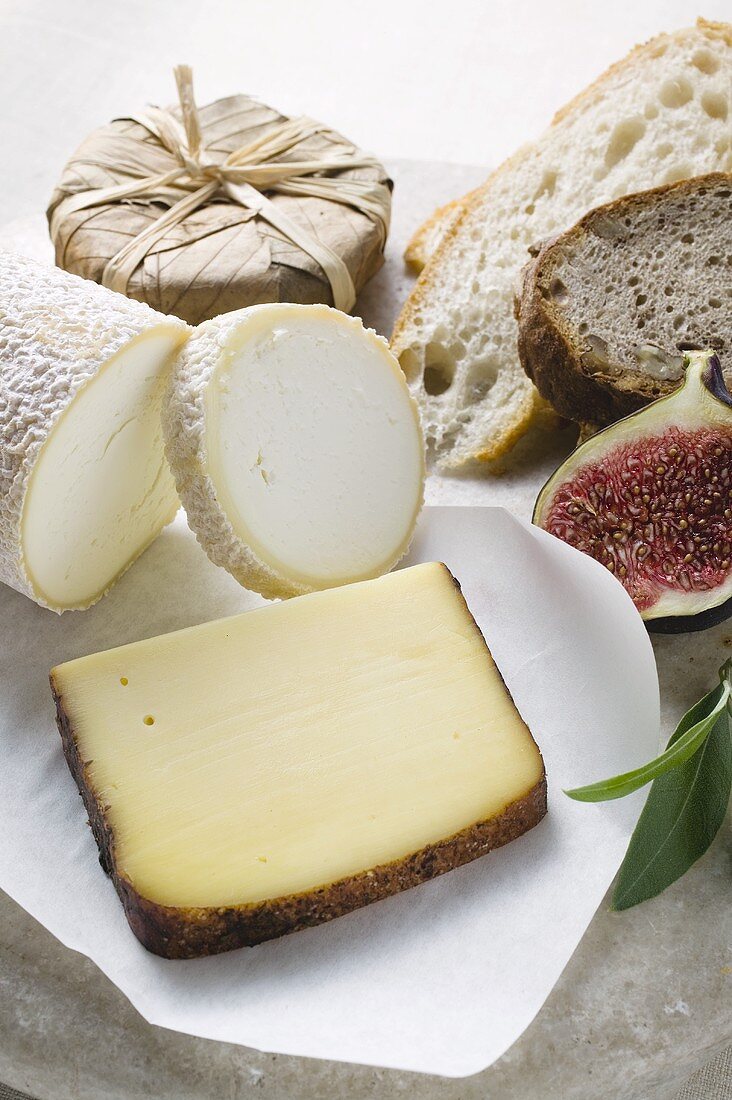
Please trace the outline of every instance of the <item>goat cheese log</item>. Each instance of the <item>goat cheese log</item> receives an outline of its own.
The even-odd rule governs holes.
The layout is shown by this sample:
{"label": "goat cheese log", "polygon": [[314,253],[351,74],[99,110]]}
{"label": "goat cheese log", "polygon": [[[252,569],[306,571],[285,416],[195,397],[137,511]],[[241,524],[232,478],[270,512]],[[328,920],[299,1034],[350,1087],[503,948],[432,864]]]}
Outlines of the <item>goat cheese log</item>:
{"label": "goat cheese log", "polygon": [[159,407],[169,363],[188,333],[187,325],[84,279],[8,252],[0,252],[0,580],[53,611],[87,608],[99,599],[173,517],[178,506],[173,480],[165,461]]}
{"label": "goat cheese log", "polygon": [[360,320],[323,305],[268,304],[245,308],[202,323],[177,359],[163,413],[166,451],[191,528],[212,561],[228,570],[243,585],[269,598],[286,597],[372,578],[388,571],[406,553],[423,499],[424,452],[418,414],[401,371],[385,340],[363,326]]}

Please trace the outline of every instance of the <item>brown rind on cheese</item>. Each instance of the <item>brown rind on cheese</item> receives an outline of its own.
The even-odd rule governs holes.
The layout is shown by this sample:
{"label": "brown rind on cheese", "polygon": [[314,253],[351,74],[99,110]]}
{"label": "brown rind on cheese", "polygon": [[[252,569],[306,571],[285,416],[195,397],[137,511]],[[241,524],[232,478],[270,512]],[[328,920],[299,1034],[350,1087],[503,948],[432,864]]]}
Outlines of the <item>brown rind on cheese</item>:
{"label": "brown rind on cheese", "polygon": [[[100,801],[87,774],[87,763],[82,759],[61,692],[51,672],[50,680],[65,758],[83,800],[100,854],[100,864],[111,878],[135,936],[152,953],[170,959],[194,958],[250,946],[329,921],[366,905],[423,883],[512,841],[538,824],[547,812],[546,774],[523,796],[507,805],[500,814],[479,822],[407,856],[307,891],[254,904],[210,908],[164,906],[142,896],[116,865],[114,833],[108,819],[106,806]],[[475,628],[485,642],[475,619],[470,615]],[[452,577],[458,592],[462,589],[456,578]],[[507,695],[511,695],[501,676]]]}

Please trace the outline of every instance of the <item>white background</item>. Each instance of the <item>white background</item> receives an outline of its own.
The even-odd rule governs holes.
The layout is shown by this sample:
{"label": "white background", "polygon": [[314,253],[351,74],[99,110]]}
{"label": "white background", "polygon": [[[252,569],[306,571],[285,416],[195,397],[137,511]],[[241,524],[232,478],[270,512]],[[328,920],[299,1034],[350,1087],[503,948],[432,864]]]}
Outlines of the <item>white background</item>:
{"label": "white background", "polygon": [[238,92],[252,93],[286,113],[308,114],[332,125],[383,158],[416,158],[493,165],[544,128],[554,111],[639,40],[692,23],[699,13],[710,19],[731,18],[730,0],[691,0],[554,0],[267,0],[0,0],[0,222],[43,210],[65,159],[90,129],[147,102],[167,104],[175,98],[171,66],[184,61],[193,65],[199,102]]}

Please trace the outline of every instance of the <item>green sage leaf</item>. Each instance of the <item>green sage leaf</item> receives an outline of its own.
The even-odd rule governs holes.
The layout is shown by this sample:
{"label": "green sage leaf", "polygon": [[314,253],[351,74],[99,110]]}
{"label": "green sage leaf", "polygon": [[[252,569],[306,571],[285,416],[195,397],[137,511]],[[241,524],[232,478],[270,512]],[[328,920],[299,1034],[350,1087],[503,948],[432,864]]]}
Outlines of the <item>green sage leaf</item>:
{"label": "green sage leaf", "polygon": [[[633,834],[617,880],[612,903],[613,910],[623,910],[655,896],[683,875],[708,848],[724,820],[732,787],[732,726],[729,713],[725,707],[718,715],[705,741],[693,756],[655,780]],[[678,728],[672,739],[684,737]]]}
{"label": "green sage leaf", "polygon": [[726,714],[732,690],[728,681],[724,677],[721,683],[686,713],[669,741],[667,749],[655,759],[635,770],[585,786],[564,791],[568,796],[578,801],[597,802],[621,798],[637,790],[690,760],[703,744],[720,717]]}

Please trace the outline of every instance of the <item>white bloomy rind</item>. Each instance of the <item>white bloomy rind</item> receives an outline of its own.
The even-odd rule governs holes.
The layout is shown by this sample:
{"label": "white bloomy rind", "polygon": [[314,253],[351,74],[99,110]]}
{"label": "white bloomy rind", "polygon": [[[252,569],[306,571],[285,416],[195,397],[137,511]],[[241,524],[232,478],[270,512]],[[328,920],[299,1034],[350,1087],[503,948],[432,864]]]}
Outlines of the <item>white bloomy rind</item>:
{"label": "white bloomy rind", "polygon": [[212,562],[227,569],[241,584],[269,598],[287,597],[378,576],[392,568],[408,549],[424,496],[424,450],[418,414],[400,369],[385,340],[363,326],[360,320],[321,305],[274,304],[255,306],[209,320],[197,328],[176,362],[163,416],[166,452],[190,525]]}
{"label": "white bloomy rind", "polygon": [[82,609],[97,601],[174,516],[178,504],[173,483],[164,459],[158,409],[170,360],[188,332],[187,326],[87,280],[11,253],[0,254],[0,580],[51,610]]}

